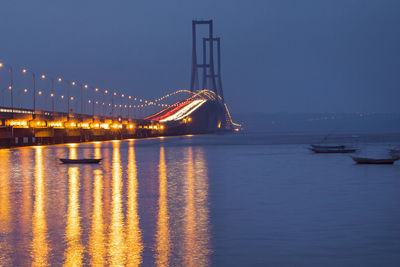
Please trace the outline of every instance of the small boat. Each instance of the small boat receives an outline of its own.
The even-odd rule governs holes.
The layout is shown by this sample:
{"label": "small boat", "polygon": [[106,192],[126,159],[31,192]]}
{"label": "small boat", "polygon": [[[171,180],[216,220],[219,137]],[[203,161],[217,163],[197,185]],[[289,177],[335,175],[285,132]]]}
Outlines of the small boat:
{"label": "small boat", "polygon": [[397,160],[399,160],[399,158],[375,158],[357,157],[352,157],[353,160],[358,164],[392,164]]}
{"label": "small boat", "polygon": [[103,159],[72,159],[60,158],[60,161],[65,164],[97,164]]}
{"label": "small boat", "polygon": [[313,148],[317,148],[332,149],[343,149],[347,146],[343,145],[321,145],[311,144],[310,146]]}
{"label": "small boat", "polygon": [[343,147],[345,148],[310,148],[310,150],[316,153],[353,153],[357,151],[358,150],[353,148],[349,148]]}

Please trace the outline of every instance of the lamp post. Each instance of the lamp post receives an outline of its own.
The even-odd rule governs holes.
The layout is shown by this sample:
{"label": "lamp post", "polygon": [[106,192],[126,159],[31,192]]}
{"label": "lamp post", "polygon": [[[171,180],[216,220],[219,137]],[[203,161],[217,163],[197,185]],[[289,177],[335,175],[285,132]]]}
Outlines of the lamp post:
{"label": "lamp post", "polygon": [[103,105],[102,103],[103,107],[103,116],[107,115],[106,114],[107,106],[106,108],[105,101],[105,97],[108,93],[108,90],[105,90],[103,96]]}
{"label": "lamp post", "polygon": [[95,108],[95,95],[97,91],[98,93],[99,89],[97,88],[93,88],[92,104],[92,114],[93,120],[94,122]]}
{"label": "lamp post", "polygon": [[[10,75],[10,82],[8,88],[10,91],[10,97],[11,107],[11,111],[12,115],[11,115],[13,118],[13,70],[11,65],[7,65],[8,67],[8,68]],[[2,62],[0,62],[0,68],[2,68],[6,65]]]}
{"label": "lamp post", "polygon": [[28,73],[28,72],[32,74],[33,82],[33,117],[34,120],[36,116],[35,110],[36,112],[36,77],[34,72],[30,70],[24,68],[23,70],[22,68],[22,73],[24,74]]}
{"label": "lamp post", "polygon": [[123,114],[123,109],[124,107],[123,100],[125,96],[124,94],[121,94],[120,103],[120,115],[122,118]]}
{"label": "lamp post", "polygon": [[130,116],[130,112],[131,104],[131,98],[133,97],[129,96],[128,97],[128,114],[127,115],[129,120]]}
{"label": "lamp post", "polygon": [[[70,95],[69,88],[70,82],[68,80],[64,80],[64,81],[66,85],[66,90],[67,96],[66,94],[67,104],[67,122],[69,119],[69,112],[70,108],[69,107]],[[60,76],[57,80],[59,83],[63,82],[63,80]],[[63,100],[63,95],[62,98]]]}
{"label": "lamp post", "polygon": [[112,95],[112,118],[114,121],[114,107],[115,109],[114,104],[114,96],[118,95],[117,94],[115,91]]}
{"label": "lamp post", "polygon": [[[54,86],[55,88],[54,78],[50,77],[51,86],[51,90],[50,95],[52,102],[52,116],[54,116]],[[41,78],[44,80],[45,78],[46,80],[46,75],[42,74]]]}

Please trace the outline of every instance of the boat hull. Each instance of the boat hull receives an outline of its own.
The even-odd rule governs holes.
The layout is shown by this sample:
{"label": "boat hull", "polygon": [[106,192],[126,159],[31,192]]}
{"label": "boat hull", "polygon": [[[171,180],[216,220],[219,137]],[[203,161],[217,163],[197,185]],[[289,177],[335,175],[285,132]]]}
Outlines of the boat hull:
{"label": "boat hull", "polygon": [[356,157],[352,157],[353,161],[357,163],[358,164],[392,164],[399,159],[394,158],[384,159],[376,159],[368,158]]}
{"label": "boat hull", "polygon": [[103,159],[61,159],[60,157],[60,161],[65,164],[98,164]]}

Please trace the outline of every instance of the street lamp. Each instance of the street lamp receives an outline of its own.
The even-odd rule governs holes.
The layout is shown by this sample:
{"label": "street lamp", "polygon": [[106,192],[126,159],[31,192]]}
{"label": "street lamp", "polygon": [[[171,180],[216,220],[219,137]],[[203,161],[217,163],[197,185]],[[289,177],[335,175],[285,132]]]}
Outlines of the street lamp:
{"label": "street lamp", "polygon": [[108,93],[108,90],[105,90],[103,96],[103,116],[107,115],[106,114],[107,107],[105,105],[105,97]]}
{"label": "street lamp", "polygon": [[[13,73],[12,66],[10,65],[8,65],[8,67],[10,75],[10,83],[8,87],[8,88],[10,91],[11,108],[12,118],[13,116]],[[6,65],[2,62],[0,62],[0,68],[2,68]]]}
{"label": "street lamp", "polygon": [[[51,91],[50,95],[52,102],[52,116],[54,116],[54,89],[55,85],[54,82],[54,78],[50,77],[51,85]],[[41,77],[43,80],[47,78],[46,75],[42,74]]]}
{"label": "street lamp", "polygon": [[36,116],[35,112],[36,108],[36,77],[34,72],[30,70],[24,68],[23,70],[22,68],[22,73],[24,74],[28,73],[28,72],[32,74],[33,82],[33,117],[34,120]]}

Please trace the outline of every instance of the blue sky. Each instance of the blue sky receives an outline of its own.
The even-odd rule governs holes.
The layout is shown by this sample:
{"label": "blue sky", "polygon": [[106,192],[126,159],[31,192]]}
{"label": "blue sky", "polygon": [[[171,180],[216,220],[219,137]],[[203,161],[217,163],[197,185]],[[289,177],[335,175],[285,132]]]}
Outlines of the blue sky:
{"label": "blue sky", "polygon": [[129,94],[149,98],[162,95],[177,89],[189,88],[191,59],[191,19],[214,19],[214,33],[222,37],[222,74],[225,96],[232,112],[282,112],[400,112],[400,1],[340,0],[267,0],[261,1],[213,0],[193,1],[189,0],[137,1],[71,0],[67,1],[53,0],[5,0],[0,3],[1,22],[0,27],[0,59],[16,66],[27,66],[38,72],[56,76],[61,75],[71,80],[79,80],[104,89],[122,89]]}

